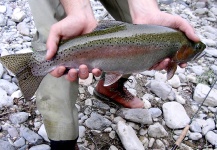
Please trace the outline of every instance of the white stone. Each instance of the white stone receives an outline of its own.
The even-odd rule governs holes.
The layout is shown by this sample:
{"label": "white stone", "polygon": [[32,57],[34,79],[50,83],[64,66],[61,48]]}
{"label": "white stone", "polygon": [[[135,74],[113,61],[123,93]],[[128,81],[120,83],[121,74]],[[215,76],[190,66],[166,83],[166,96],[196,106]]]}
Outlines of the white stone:
{"label": "white stone", "polygon": [[16,90],[18,91],[13,92],[11,96],[12,99],[16,98],[20,98],[22,96],[22,92],[20,90]]}
{"label": "white stone", "polygon": [[174,88],[176,88],[180,87],[181,83],[179,78],[178,75],[174,75],[169,81],[168,79],[168,83]]}
{"label": "white stone", "polygon": [[0,5],[0,13],[5,13],[7,9],[7,7],[3,5]]}
{"label": "white stone", "polygon": [[109,134],[109,136],[111,139],[115,139],[116,135],[116,132],[115,131],[111,131]]}
{"label": "white stone", "polygon": [[[204,84],[201,84],[201,83],[197,85],[194,92],[193,99],[198,102],[201,103],[204,99],[208,93],[210,89],[210,87]],[[215,89],[213,88],[209,94],[206,100],[205,99],[204,105],[213,107],[217,106],[217,89]]]}
{"label": "white stone", "polygon": [[144,108],[147,109],[151,108],[151,104],[148,100],[144,99],[143,100],[144,104]]}
{"label": "white stone", "polygon": [[48,137],[44,124],[42,124],[38,132],[38,133],[45,141],[50,142],[50,139],[49,141]]}
{"label": "white stone", "polygon": [[135,80],[134,76],[130,76],[128,79],[127,83],[126,81],[124,85],[126,86],[124,87],[131,88],[135,88],[135,87],[137,83],[136,78]]}
{"label": "white stone", "polygon": [[93,74],[91,73],[89,73],[89,77],[87,79],[83,79],[85,80],[79,78],[79,84],[87,86],[91,84],[93,81]]}
{"label": "white stone", "polygon": [[30,48],[24,48],[24,49],[17,51],[16,50],[16,54],[20,54],[32,52],[34,51]]}
{"label": "white stone", "polygon": [[167,126],[172,129],[183,128],[190,122],[190,119],[186,112],[184,108],[180,103],[176,102],[168,102],[163,104],[163,113],[165,121]]}
{"label": "white stone", "polygon": [[92,106],[93,104],[92,103],[92,99],[88,99],[86,100],[85,101],[85,105]]}
{"label": "white stone", "polygon": [[7,92],[0,87],[0,108],[2,108],[4,106],[9,107],[13,105],[13,99],[7,96]]}
{"label": "white stone", "polygon": [[197,83],[197,78],[195,74],[188,74],[186,77],[187,81],[189,81],[193,83]]}
{"label": "white stone", "polygon": [[110,150],[118,150],[118,148],[113,145],[111,145],[109,149]]}
{"label": "white stone", "polygon": [[41,145],[32,146],[29,150],[51,150],[50,146],[45,144],[41,144]]}
{"label": "white stone", "polygon": [[186,102],[186,100],[181,96],[177,94],[176,95],[176,101],[181,104],[185,104]]}
{"label": "white stone", "polygon": [[163,126],[159,123],[155,123],[155,124],[149,126],[148,131],[148,135],[151,137],[158,138],[167,137],[168,135],[167,131],[165,130]]}
{"label": "white stone", "polygon": [[10,83],[10,82],[6,80],[0,79],[0,87],[6,91],[8,95],[10,95],[18,89],[18,86],[13,83]]}
{"label": "white stone", "polygon": [[156,72],[155,75],[155,80],[157,81],[166,82],[167,80],[167,74],[163,74],[159,72]]}
{"label": "white stone", "polygon": [[23,112],[16,112],[18,113],[14,113],[9,116],[9,120],[14,124],[19,124],[24,122],[27,121],[28,117],[29,117],[29,113]]}
{"label": "white stone", "polygon": [[0,62],[0,79],[1,79],[4,72],[4,69],[2,64]]}
{"label": "white stone", "polygon": [[202,128],[202,132],[204,136],[207,132],[215,129],[215,123],[213,119],[211,118],[210,118],[206,120],[207,125]]}
{"label": "white stone", "polygon": [[83,138],[85,136],[85,132],[86,130],[84,126],[79,126],[79,138]]}
{"label": "white stone", "polygon": [[20,33],[20,34],[24,35],[29,36],[30,32],[28,27],[26,23],[24,22],[22,22],[17,25],[17,29]]}
{"label": "white stone", "polygon": [[144,148],[141,141],[140,141],[135,132],[131,126],[125,124],[124,122],[120,121],[119,121],[117,125],[117,129],[116,131],[123,145],[126,150],[144,150]]}
{"label": "white stone", "polygon": [[25,13],[23,11],[22,12],[20,8],[15,8],[12,15],[12,20],[16,22],[21,22],[25,17]]}
{"label": "white stone", "polygon": [[194,140],[198,140],[202,138],[202,134],[200,133],[190,133],[188,137],[190,138],[188,139]]}
{"label": "white stone", "polygon": [[217,144],[217,134],[212,131],[209,131],[205,136],[206,140],[211,143],[211,144],[216,146]]}
{"label": "white stone", "polygon": [[88,86],[88,92],[92,95],[93,95],[94,87],[90,86]]}

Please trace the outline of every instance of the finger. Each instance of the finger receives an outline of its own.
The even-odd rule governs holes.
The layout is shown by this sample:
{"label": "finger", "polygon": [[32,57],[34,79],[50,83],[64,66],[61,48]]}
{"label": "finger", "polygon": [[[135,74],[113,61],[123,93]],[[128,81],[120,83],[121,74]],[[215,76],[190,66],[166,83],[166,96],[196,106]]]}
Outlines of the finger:
{"label": "finger", "polygon": [[183,63],[179,64],[180,67],[183,68],[187,67],[187,63]]}
{"label": "finger", "polygon": [[96,68],[92,70],[93,75],[97,77],[98,77],[103,73],[98,69]]}
{"label": "finger", "polygon": [[89,75],[88,69],[86,65],[80,65],[79,68],[79,77],[82,79],[87,79]]}
{"label": "finger", "polygon": [[188,38],[192,40],[193,41],[198,42],[200,41],[199,37],[195,34],[194,29],[187,21],[179,16],[174,16],[175,24],[176,28],[184,32]]}
{"label": "finger", "polygon": [[66,74],[66,79],[70,81],[71,82],[72,82],[76,81],[78,77],[78,73],[76,69],[70,69],[67,75]]}
{"label": "finger", "polygon": [[58,27],[58,23],[57,23],[53,25],[50,30],[46,45],[47,45],[47,50],[46,59],[49,60],[56,54],[58,47],[59,42],[61,38],[61,32]]}
{"label": "finger", "polygon": [[171,59],[167,58],[165,59],[158,64],[154,69],[156,70],[160,70],[167,69],[168,63],[169,65],[170,60]]}
{"label": "finger", "polygon": [[58,67],[51,72],[50,73],[52,76],[57,77],[57,78],[62,76],[64,73],[66,69],[65,67],[61,66]]}

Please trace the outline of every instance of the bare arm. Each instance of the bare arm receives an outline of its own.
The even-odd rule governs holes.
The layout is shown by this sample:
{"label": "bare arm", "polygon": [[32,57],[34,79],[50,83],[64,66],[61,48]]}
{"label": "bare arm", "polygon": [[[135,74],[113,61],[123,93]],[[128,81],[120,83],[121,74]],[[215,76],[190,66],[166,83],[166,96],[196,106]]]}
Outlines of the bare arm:
{"label": "bare arm", "polygon": [[[188,38],[196,42],[200,40],[194,32],[194,30],[190,24],[184,19],[179,16],[173,15],[160,11],[160,10],[156,1],[157,0],[128,0],[130,12],[131,14],[133,23],[138,24],[149,24],[160,25],[169,27],[173,28],[178,29],[185,33]],[[170,59],[165,59],[165,60],[158,64],[157,64],[150,69],[153,69],[159,70],[166,69]],[[179,66],[184,67],[186,66],[186,64],[182,64]]]}
{"label": "bare arm", "polygon": [[[48,51],[47,52],[46,59],[49,60],[54,56],[57,51],[58,47],[58,45],[61,39],[69,39],[76,36],[90,32],[96,27],[97,23],[97,21],[95,20],[89,0],[61,0],[61,4],[62,4],[66,13],[66,18],[52,25],[48,38],[47,43],[46,42]],[[74,69],[70,69],[66,77],[69,81],[76,81],[78,76],[83,79],[87,78],[89,74],[88,69],[86,65],[81,65],[79,68],[79,72],[78,72]],[[52,71],[51,73],[54,77],[58,77],[62,76],[65,71],[65,67],[61,66]],[[92,71],[94,75],[98,76],[102,73],[97,69],[93,69]]]}

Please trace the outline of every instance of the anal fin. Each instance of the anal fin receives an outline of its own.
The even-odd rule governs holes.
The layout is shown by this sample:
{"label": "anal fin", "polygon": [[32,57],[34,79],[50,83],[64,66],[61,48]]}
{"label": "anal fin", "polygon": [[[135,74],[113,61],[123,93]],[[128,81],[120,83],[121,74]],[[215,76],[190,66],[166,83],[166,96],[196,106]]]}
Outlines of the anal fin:
{"label": "anal fin", "polygon": [[174,75],[177,69],[177,63],[175,62],[170,62],[168,66],[167,73],[167,80],[171,79]]}

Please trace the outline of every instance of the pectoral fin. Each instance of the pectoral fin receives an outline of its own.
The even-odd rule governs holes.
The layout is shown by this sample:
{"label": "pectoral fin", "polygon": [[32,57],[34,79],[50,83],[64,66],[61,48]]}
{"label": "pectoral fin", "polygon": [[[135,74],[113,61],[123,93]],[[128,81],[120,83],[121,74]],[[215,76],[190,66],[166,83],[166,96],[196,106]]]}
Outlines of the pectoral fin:
{"label": "pectoral fin", "polygon": [[122,76],[122,74],[116,73],[112,73],[114,72],[110,73],[109,72],[105,74],[105,77],[104,86],[108,86],[111,85],[119,80]]}
{"label": "pectoral fin", "polygon": [[173,62],[170,62],[168,66],[167,73],[167,80],[171,79],[174,75],[176,70],[177,70],[177,63]]}

